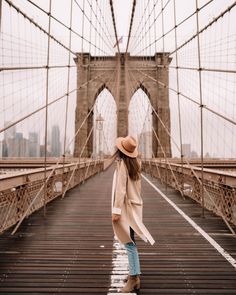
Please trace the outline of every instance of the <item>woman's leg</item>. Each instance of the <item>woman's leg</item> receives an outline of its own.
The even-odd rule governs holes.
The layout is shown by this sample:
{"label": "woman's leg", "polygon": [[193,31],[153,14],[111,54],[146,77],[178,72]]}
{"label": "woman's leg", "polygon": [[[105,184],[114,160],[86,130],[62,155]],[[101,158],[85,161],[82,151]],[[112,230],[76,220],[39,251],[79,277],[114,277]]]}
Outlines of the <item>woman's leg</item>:
{"label": "woman's leg", "polygon": [[137,247],[134,243],[130,242],[130,243],[125,244],[126,251],[127,251],[129,266],[129,275],[134,276],[139,275],[141,274],[140,267],[139,257],[137,249]]}
{"label": "woman's leg", "polygon": [[140,273],[140,268],[139,257],[136,244],[135,244],[132,242],[128,243],[126,243],[125,246],[127,252],[129,264],[129,275],[128,280],[126,284],[122,289],[121,292],[124,293],[128,293],[136,289],[140,289],[140,278],[139,276],[141,272]]}

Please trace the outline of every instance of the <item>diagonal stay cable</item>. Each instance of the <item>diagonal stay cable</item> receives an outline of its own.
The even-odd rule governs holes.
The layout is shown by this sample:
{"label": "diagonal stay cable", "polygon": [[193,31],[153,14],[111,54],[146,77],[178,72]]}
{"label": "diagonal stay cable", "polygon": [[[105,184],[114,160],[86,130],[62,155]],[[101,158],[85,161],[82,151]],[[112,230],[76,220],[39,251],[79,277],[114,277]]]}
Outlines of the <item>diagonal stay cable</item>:
{"label": "diagonal stay cable", "polygon": [[[94,126],[93,126],[90,131],[89,134],[86,139],[85,143],[82,148],[81,152],[79,156],[79,158],[75,165],[71,175],[64,192],[63,193],[62,197],[63,199],[69,187],[69,185],[77,168],[80,163],[80,161],[86,146],[91,136],[92,132],[94,128]],[[97,100],[94,104],[87,117],[89,117],[90,113],[95,110],[94,109],[95,107],[97,110]],[[113,74],[114,75],[115,72],[117,77],[117,70],[115,70]],[[109,81],[113,79],[113,77],[114,76],[110,77]],[[103,105],[105,101],[104,100],[102,105]],[[89,163],[88,168],[90,164],[91,163]],[[87,172],[86,173],[87,175]]]}
{"label": "diagonal stay cable", "polygon": [[[231,232],[231,233],[235,235],[235,231],[234,230],[224,216],[221,210],[212,197],[204,185],[203,184],[203,188],[207,195],[213,203],[219,215],[223,220]],[[172,141],[177,149],[181,152],[181,150],[180,148],[173,137],[163,121],[153,106],[151,105],[153,112],[163,127],[165,131]],[[186,157],[185,159],[184,159],[187,165],[188,166],[200,185],[202,184],[202,181],[196,173],[192,166]]]}
{"label": "diagonal stay cable", "polygon": [[[152,130],[158,143],[160,146],[165,159],[169,167],[175,182],[180,193],[183,198],[184,196],[181,186],[178,181],[171,166],[165,151],[155,130],[152,125]],[[134,80],[136,83],[139,87],[139,82],[133,75],[133,79],[132,80],[131,76],[129,72],[129,77],[130,83],[132,86],[133,90],[137,89],[136,88]],[[149,109],[148,109],[145,116],[145,120],[147,119],[147,117]],[[145,123],[146,122],[144,120],[142,131],[143,131]],[[151,104],[150,103],[151,108],[153,108]],[[141,138],[141,134],[140,132],[140,136]]]}
{"label": "diagonal stay cable", "polygon": [[[25,18],[31,23],[48,36],[53,40],[64,48],[69,51],[74,55],[77,56],[76,52],[73,51],[61,42],[51,34],[47,33],[49,32],[47,31],[35,21],[31,18],[24,12],[11,1],[9,0],[3,0],[6,2]],[[48,17],[51,14],[47,12]]]}
{"label": "diagonal stay cable", "polygon": [[[183,24],[191,18],[196,14],[196,11],[194,11],[194,12],[190,14],[185,18],[177,24],[171,28],[166,32],[162,34],[161,35],[161,36],[157,38],[151,43],[147,45],[148,46],[144,48],[136,54],[139,54],[150,47],[155,44],[159,41],[161,40],[172,32],[177,28]],[[204,4],[200,7],[199,8],[199,12],[209,5],[210,3],[214,1],[215,0],[210,0]],[[154,25],[159,16],[163,13],[164,9],[168,3],[167,3],[163,6],[163,10],[161,10],[155,19],[150,28]],[[174,53],[173,51],[172,53]]]}
{"label": "diagonal stay cable", "polygon": [[[105,31],[105,30],[101,24],[101,20],[99,20],[97,15],[95,14],[92,4],[92,0],[91,0],[91,4],[89,0],[86,1],[89,3],[89,4],[91,8],[91,13],[92,11],[98,21],[100,25],[101,26],[104,33],[107,38],[107,39],[111,44],[113,48],[112,37],[112,35],[109,30],[109,27],[106,20],[105,13],[103,14],[100,5],[99,7],[98,5],[99,9],[101,16],[102,19],[108,34],[108,36]],[[98,1],[96,1],[97,3],[98,4]]]}
{"label": "diagonal stay cable", "polygon": [[[148,0],[147,4],[143,11],[142,15],[139,16],[141,16],[136,30],[133,36],[138,36],[138,33],[139,31],[142,32],[142,30],[143,26],[142,25],[141,30],[139,30],[139,29],[143,21],[143,19],[145,15],[145,13],[148,7],[148,4],[150,0]],[[134,40],[131,45],[132,45],[133,48],[135,44],[135,47],[137,42]]]}
{"label": "diagonal stay cable", "polygon": [[[81,152],[79,156],[79,160],[76,163],[71,176],[68,182],[64,192],[63,193],[62,197],[63,199],[65,195],[67,190],[68,190],[69,185],[75,172],[75,171],[80,163],[80,160],[81,158],[87,143],[92,133],[94,127],[92,127],[88,136],[86,139],[84,146],[82,148]],[[89,113],[87,114],[86,119],[87,121],[87,119],[92,112],[93,112],[95,107],[97,107],[97,101],[95,101],[95,102]],[[109,81],[113,79],[113,78],[114,73],[118,74],[117,73],[116,69],[113,73],[113,74],[110,78]],[[78,132],[77,131],[75,135],[77,135]]]}
{"label": "diagonal stay cable", "polygon": [[[66,93],[59,97],[55,99],[48,103],[48,107],[49,106],[55,103],[63,98],[68,95],[69,95],[85,86],[89,83],[100,78],[102,76],[108,73],[105,72],[101,74],[86,82],[81,85],[80,86],[80,87],[74,89],[67,93]],[[27,118],[28,118],[42,110],[46,108],[46,105],[43,105],[43,106],[39,108],[25,116],[12,123],[5,127],[0,129],[0,133],[1,133],[6,130],[23,121]]]}
{"label": "diagonal stay cable", "polygon": [[216,17],[210,22],[200,30],[196,33],[191,36],[188,40],[183,43],[170,53],[170,55],[171,55],[183,47],[188,43],[194,39],[199,35],[209,28],[211,26],[221,18],[227,13],[231,11],[231,9],[235,7],[236,5],[236,1],[233,2],[235,3],[233,3],[229,6]]}
{"label": "diagonal stay cable", "polygon": [[[84,10],[77,1],[78,0],[74,0],[76,4],[79,8],[80,10],[84,15],[88,21],[89,22],[100,37],[107,46],[107,47],[112,49],[112,45],[111,44],[109,45],[104,39],[101,34],[98,30],[96,26],[92,23],[90,19],[87,15]],[[101,26],[101,22],[99,22],[100,27]],[[105,53],[104,50],[103,53]],[[92,10],[92,5],[91,8]],[[84,35],[83,38],[84,40]],[[97,18],[97,15],[96,16]],[[102,28],[103,30],[103,27]]]}
{"label": "diagonal stay cable", "polygon": [[[80,35],[77,31],[73,30],[71,26],[70,27],[68,26],[53,15],[51,13],[51,18],[57,22],[61,25],[64,26],[64,27],[72,32],[77,36],[93,46],[94,47],[100,49],[95,45],[97,44],[94,44],[89,40],[84,37],[85,36]],[[31,0],[26,0],[30,3],[36,7],[44,13],[48,15],[48,12],[38,5]],[[106,54],[105,50],[103,53]],[[6,0],[4,1],[8,1],[10,0]]]}
{"label": "diagonal stay cable", "polygon": [[63,199],[68,189],[72,179],[74,175],[76,170],[80,164],[80,160],[82,156],[86,146],[92,134],[94,127],[95,126],[93,126],[90,131],[82,148],[81,152],[79,156],[79,160],[76,162],[73,170],[70,176],[69,181],[68,181],[66,186],[62,195],[62,197]]}
{"label": "diagonal stay cable", "polygon": [[200,107],[204,108],[214,114],[231,123],[234,125],[236,125],[236,121],[233,120],[229,118],[218,112],[217,112],[209,107],[205,106],[207,105],[202,105],[197,101],[186,95],[182,93],[177,91],[171,87],[170,87],[166,84],[154,78],[149,75],[144,73],[143,71],[136,69],[131,69],[131,71],[137,71],[141,73],[142,75],[159,84],[163,87],[168,89],[183,97],[196,104]]}
{"label": "diagonal stay cable", "polygon": [[[29,211],[33,205],[34,203],[42,192],[44,188],[58,166],[61,160],[62,156],[60,156],[57,162],[52,170],[49,174],[43,185],[42,185],[40,189],[32,200],[28,207],[15,227],[11,234],[14,235],[17,230],[27,215],[28,215]],[[78,134],[82,128],[89,116],[93,110],[95,105],[95,102],[94,104],[90,111],[84,119],[83,121],[76,132],[71,140],[67,145],[66,149],[70,146],[74,139]],[[112,79],[115,71],[114,71],[112,76],[108,78]],[[74,91],[77,90],[76,88]],[[88,83],[87,81],[86,85]]]}

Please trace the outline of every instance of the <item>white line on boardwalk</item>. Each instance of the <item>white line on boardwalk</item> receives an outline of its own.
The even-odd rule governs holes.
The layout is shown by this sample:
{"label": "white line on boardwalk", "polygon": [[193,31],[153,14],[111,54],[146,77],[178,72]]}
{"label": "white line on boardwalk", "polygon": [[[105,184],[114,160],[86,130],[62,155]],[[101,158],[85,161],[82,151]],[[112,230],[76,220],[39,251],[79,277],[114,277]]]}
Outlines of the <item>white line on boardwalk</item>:
{"label": "white line on boardwalk", "polygon": [[159,189],[147,178],[143,175],[141,176],[159,193],[161,197],[165,199],[184,219],[196,230],[216,249],[236,270],[236,260],[226,251],[212,238],[199,226],[189,217],[173,202]]}
{"label": "white line on boardwalk", "polygon": [[[113,254],[112,263],[113,267],[111,277],[111,285],[107,294],[108,295],[112,295],[117,294],[117,291],[124,286],[124,279],[127,277],[128,273],[128,260],[127,256],[126,251],[123,245],[122,245],[117,241],[115,237],[114,236],[113,250]],[[122,293],[123,295],[128,294],[137,294],[135,293]]]}

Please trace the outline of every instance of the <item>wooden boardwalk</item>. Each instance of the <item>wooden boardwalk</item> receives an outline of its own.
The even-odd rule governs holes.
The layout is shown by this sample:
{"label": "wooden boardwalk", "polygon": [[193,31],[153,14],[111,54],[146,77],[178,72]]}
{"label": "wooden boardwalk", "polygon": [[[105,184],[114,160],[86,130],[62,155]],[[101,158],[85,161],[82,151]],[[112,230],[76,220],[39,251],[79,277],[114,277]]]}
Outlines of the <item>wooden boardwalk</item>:
{"label": "wooden boardwalk", "polygon": [[[113,166],[106,171],[90,179],[84,184],[70,191],[64,199],[57,199],[48,205],[46,218],[43,218],[43,211],[36,212],[24,222],[14,237],[7,232],[0,236],[0,294],[9,294],[111,294],[119,292],[117,287],[111,288],[111,274],[116,275],[114,267],[114,259],[115,253],[110,215],[110,197]],[[154,247],[138,240],[138,247],[140,254],[142,273],[142,288],[139,294],[222,294],[236,294],[236,269],[197,231],[165,200],[151,186],[147,181],[143,180],[142,186],[144,203],[144,221],[156,240]],[[204,230],[230,254],[236,260],[236,238],[231,235],[221,219],[208,212],[205,219],[200,217],[201,207],[188,199],[183,200],[180,195],[168,188],[167,192],[157,181],[153,181],[171,200]],[[125,264],[117,273],[117,277],[126,271]]]}

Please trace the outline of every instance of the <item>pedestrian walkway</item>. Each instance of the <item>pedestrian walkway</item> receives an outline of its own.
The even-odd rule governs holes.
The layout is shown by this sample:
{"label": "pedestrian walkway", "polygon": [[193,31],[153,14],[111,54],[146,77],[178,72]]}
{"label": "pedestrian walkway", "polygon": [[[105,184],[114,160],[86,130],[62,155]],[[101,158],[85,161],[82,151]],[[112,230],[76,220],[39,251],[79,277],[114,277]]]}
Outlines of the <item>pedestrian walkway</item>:
{"label": "pedestrian walkway", "polygon": [[[0,236],[0,294],[110,294],[117,293],[127,272],[127,262],[125,253],[113,238],[113,233],[111,225],[110,205],[111,183],[114,167],[110,167],[108,170],[90,179],[85,183],[71,190],[63,200],[59,198],[48,205],[46,218],[43,217],[43,209],[37,212],[25,220],[16,234],[12,237],[9,231]],[[220,218],[207,211],[205,219],[201,218],[201,207],[189,199],[184,199],[171,189],[166,189],[155,180],[150,179],[161,191],[183,211],[182,215],[143,178],[142,183],[142,193],[144,201],[144,221],[156,241],[155,246],[150,246],[139,240],[138,241],[142,271],[142,288],[139,294],[222,294],[236,294],[236,270],[233,266],[236,255],[236,238],[231,235]],[[207,234],[228,253],[225,257],[198,231],[183,216],[184,212]]]}

